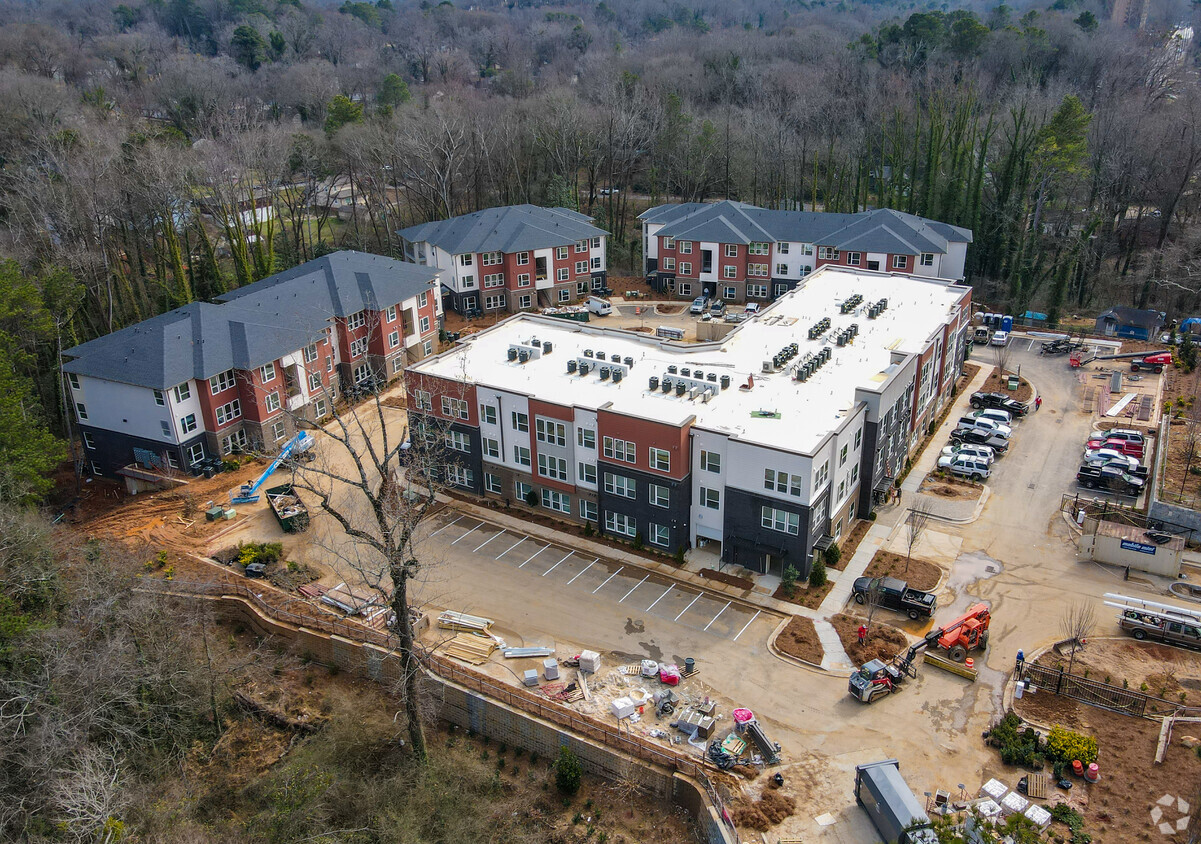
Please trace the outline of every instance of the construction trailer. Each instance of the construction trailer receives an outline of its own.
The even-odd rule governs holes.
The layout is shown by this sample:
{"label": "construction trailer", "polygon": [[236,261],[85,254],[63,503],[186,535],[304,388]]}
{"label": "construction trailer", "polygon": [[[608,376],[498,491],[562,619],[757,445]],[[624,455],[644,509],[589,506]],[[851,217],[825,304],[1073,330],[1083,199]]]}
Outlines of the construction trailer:
{"label": "construction trailer", "polygon": [[856,766],[855,793],[856,801],[868,814],[882,839],[889,844],[937,844],[938,838],[931,826],[929,817],[899,773],[899,763],[895,758]]}
{"label": "construction trailer", "polygon": [[1082,533],[1078,540],[1078,559],[1094,561],[1175,579],[1179,577],[1185,543],[1183,537],[1086,516],[1081,526]]}

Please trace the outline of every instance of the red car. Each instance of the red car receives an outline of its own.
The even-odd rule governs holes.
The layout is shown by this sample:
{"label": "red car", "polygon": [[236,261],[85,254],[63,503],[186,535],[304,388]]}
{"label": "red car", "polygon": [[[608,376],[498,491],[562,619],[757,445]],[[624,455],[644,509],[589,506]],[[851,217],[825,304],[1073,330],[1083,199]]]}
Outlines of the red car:
{"label": "red car", "polygon": [[1115,438],[1106,439],[1098,437],[1088,439],[1085,449],[1092,450],[1104,448],[1115,450],[1122,454],[1141,459],[1144,455],[1144,446],[1142,442]]}

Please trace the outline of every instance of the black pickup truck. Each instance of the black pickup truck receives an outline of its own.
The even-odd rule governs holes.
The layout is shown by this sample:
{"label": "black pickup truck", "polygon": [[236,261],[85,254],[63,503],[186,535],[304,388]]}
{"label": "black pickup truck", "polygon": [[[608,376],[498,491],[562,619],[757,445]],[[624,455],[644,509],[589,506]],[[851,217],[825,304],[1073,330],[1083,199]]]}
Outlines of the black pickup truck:
{"label": "black pickup truck", "polygon": [[855,601],[860,604],[866,604],[874,587],[878,590],[880,596],[878,606],[908,614],[911,619],[933,616],[938,604],[934,594],[909,587],[905,581],[889,577],[878,578],[860,577],[854,581],[852,591]]}
{"label": "black pickup truck", "polygon": [[1130,496],[1138,496],[1144,488],[1144,480],[1125,471],[1120,467],[1111,465],[1103,466],[1093,466],[1085,464],[1080,467],[1077,475],[1077,479],[1081,486],[1090,489],[1098,489]]}
{"label": "black pickup truck", "polygon": [[1025,415],[1029,410],[1027,405],[1001,393],[976,392],[971,395],[969,400],[972,407],[978,409],[986,409],[993,408],[1007,411],[1015,418]]}

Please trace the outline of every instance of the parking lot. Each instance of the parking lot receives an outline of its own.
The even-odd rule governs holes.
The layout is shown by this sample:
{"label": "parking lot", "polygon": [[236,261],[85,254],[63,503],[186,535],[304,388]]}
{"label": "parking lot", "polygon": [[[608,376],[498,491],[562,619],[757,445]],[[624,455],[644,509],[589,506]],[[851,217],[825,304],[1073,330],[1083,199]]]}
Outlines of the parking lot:
{"label": "parking lot", "polygon": [[551,587],[571,593],[572,600],[595,600],[636,615],[650,615],[697,632],[732,641],[763,641],[780,620],[775,614],[743,607],[724,597],[680,584],[660,576],[499,527],[475,517],[449,510],[437,515],[429,537],[455,550],[457,555],[467,553],[481,566],[503,566],[523,573],[533,584],[545,577]]}

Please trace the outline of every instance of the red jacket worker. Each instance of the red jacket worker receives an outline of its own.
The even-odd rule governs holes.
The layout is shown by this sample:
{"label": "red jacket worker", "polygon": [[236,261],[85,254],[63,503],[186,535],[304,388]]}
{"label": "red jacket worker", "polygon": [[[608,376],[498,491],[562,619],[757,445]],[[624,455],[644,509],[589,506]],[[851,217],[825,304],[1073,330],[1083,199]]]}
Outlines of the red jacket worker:
{"label": "red jacket worker", "polygon": [[859,644],[864,644],[867,633],[867,629],[865,625],[860,625],[857,632]]}

